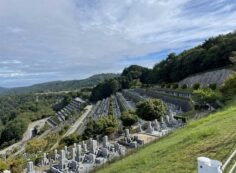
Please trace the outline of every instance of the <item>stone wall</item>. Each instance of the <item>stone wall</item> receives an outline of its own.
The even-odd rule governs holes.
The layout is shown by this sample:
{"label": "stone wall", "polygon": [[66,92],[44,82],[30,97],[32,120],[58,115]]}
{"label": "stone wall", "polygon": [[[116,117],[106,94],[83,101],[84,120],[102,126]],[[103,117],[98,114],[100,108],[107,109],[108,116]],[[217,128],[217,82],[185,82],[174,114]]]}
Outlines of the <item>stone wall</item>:
{"label": "stone wall", "polygon": [[215,83],[218,85],[220,85],[224,83],[224,82],[234,71],[230,69],[222,69],[218,70],[207,72],[192,76],[188,77],[178,83],[181,85],[186,84],[189,86],[191,86],[196,83],[200,83],[203,86],[207,86],[208,84]]}

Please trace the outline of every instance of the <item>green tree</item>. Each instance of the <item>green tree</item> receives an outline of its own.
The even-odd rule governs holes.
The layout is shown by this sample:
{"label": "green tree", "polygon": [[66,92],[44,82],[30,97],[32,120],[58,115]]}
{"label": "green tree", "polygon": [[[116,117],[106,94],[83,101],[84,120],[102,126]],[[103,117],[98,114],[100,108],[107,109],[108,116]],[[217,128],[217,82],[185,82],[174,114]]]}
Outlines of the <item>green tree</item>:
{"label": "green tree", "polygon": [[176,89],[180,86],[176,83],[172,84],[172,89]]}
{"label": "green tree", "polygon": [[194,83],[192,88],[195,90],[199,89],[200,88],[200,84],[199,83],[195,83],[195,85]]}
{"label": "green tree", "polygon": [[199,90],[195,90],[193,93],[196,101],[200,103],[212,103],[216,101],[216,100],[220,98],[220,95],[216,92],[212,91],[214,90],[208,89],[197,89]]}
{"label": "green tree", "polygon": [[185,85],[184,83],[181,87],[182,89],[186,89],[187,87],[186,83]]}
{"label": "green tree", "polygon": [[145,100],[138,103],[137,106],[136,112],[139,117],[147,121],[152,121],[156,119],[159,119],[167,113],[167,107],[164,103],[164,102],[158,99],[147,99],[149,100]]}
{"label": "green tree", "polygon": [[110,115],[100,118],[101,119],[94,121],[96,120],[91,120],[87,123],[86,128],[83,135],[83,139],[87,139],[91,137],[96,137],[96,135],[110,135],[114,133],[118,129],[119,123],[115,117],[111,115]]}
{"label": "green tree", "polygon": [[30,153],[34,153],[35,154],[40,151],[44,151],[47,146],[48,143],[47,140],[41,139],[34,139],[30,140],[28,143],[27,141],[26,148],[26,152]]}
{"label": "green tree", "polygon": [[209,84],[209,88],[213,90],[216,90],[217,86],[217,84],[215,83],[211,83],[213,84]]}
{"label": "green tree", "polygon": [[122,123],[124,126],[128,127],[132,125],[138,121],[138,117],[135,113],[135,112],[130,111],[128,112],[123,112],[121,117]]}
{"label": "green tree", "polygon": [[221,93],[225,96],[230,97],[232,97],[236,95],[236,73],[233,73],[224,83],[220,88]]}
{"label": "green tree", "polygon": [[72,135],[66,137],[62,139],[62,142],[61,140],[60,145],[63,144],[67,145],[65,146],[70,146],[74,144],[74,143],[78,143],[82,140],[81,136],[80,136],[76,134],[72,134]]}

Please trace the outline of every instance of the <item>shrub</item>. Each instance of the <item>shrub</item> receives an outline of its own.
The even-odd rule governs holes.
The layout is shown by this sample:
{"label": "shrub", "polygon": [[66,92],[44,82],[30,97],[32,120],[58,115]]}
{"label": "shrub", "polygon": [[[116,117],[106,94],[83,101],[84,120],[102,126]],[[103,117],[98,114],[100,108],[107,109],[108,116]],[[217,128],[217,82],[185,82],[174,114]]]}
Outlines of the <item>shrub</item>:
{"label": "shrub", "polygon": [[172,89],[176,89],[180,86],[179,85],[175,83],[176,84],[172,84]]}
{"label": "shrub", "polygon": [[181,87],[182,89],[186,89],[187,87],[186,83],[185,85],[184,83]]}
{"label": "shrub", "polygon": [[213,84],[209,84],[209,88],[213,90],[216,90],[217,86],[217,84],[215,83],[211,83]]}
{"label": "shrub", "polygon": [[161,85],[161,88],[165,88],[165,84],[163,82]]}
{"label": "shrub", "polygon": [[199,90],[195,90],[193,93],[195,97],[196,101],[197,101],[201,103],[203,102],[204,104],[204,102],[207,103],[212,103],[216,101],[216,100],[220,98],[219,94],[210,89],[198,89]]}
{"label": "shrub", "polygon": [[27,141],[26,148],[26,152],[31,153],[36,153],[40,151],[42,151],[46,148],[47,144],[47,141],[43,139],[34,139],[32,140],[28,142]]}
{"label": "shrub", "polygon": [[235,73],[231,75],[224,83],[220,88],[221,93],[225,96],[227,96],[231,97],[235,95],[236,95],[236,73]]}
{"label": "shrub", "polygon": [[83,139],[87,139],[91,137],[96,137],[98,135],[110,135],[114,133],[118,128],[119,124],[117,120],[114,116],[109,115],[101,118],[100,119],[95,121],[96,120],[91,120],[87,123],[86,128],[83,135]]}
{"label": "shrub", "polygon": [[138,121],[138,117],[134,112],[128,111],[130,112],[123,112],[121,117],[122,123],[124,126],[128,127],[132,125]]}
{"label": "shrub", "polygon": [[192,88],[195,90],[198,90],[200,88],[200,84],[199,83],[195,83]]}
{"label": "shrub", "polygon": [[73,145],[74,143],[78,143],[82,140],[81,137],[81,136],[74,134],[71,135],[64,138],[60,141],[60,145],[63,144],[65,144],[67,146]]}
{"label": "shrub", "polygon": [[166,84],[165,87],[167,88],[171,88],[171,84]]}
{"label": "shrub", "polygon": [[159,119],[167,113],[167,107],[164,103],[164,102],[158,99],[147,99],[149,100],[145,100],[138,103],[137,106],[136,112],[139,117],[147,121],[152,121],[156,119]]}

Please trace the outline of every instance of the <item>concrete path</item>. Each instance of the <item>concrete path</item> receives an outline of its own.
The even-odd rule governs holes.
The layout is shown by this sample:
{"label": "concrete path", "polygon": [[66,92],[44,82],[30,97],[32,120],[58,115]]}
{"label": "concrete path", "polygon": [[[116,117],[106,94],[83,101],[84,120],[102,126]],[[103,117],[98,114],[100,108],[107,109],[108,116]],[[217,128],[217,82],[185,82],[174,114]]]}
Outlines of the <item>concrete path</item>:
{"label": "concrete path", "polygon": [[83,124],[84,121],[87,117],[93,106],[91,105],[89,105],[85,107],[85,111],[78,119],[68,130],[64,135],[63,137],[66,137],[72,134],[78,129],[81,124]]}

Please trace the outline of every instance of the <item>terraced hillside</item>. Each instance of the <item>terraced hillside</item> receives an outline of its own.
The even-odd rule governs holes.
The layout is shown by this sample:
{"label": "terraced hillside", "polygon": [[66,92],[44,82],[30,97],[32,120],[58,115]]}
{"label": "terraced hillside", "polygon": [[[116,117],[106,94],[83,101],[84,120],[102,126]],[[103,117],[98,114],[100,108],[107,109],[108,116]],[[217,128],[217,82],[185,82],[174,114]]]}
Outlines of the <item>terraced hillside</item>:
{"label": "terraced hillside", "polygon": [[190,76],[186,78],[180,82],[178,83],[182,85],[185,84],[189,86],[190,86],[196,83],[199,83],[204,86],[208,86],[209,84],[216,83],[217,85],[221,85],[233,72],[233,70],[229,69],[218,69],[220,70],[216,70],[203,73]]}
{"label": "terraced hillside", "polygon": [[226,108],[219,112],[212,114],[205,118],[192,122],[184,128],[177,130],[168,136],[163,138],[156,142],[149,145],[110,165],[105,165],[102,169],[95,171],[98,173],[165,173],[197,173],[197,157],[204,156],[222,161],[224,163],[229,155],[236,147],[236,106],[234,106]]}

